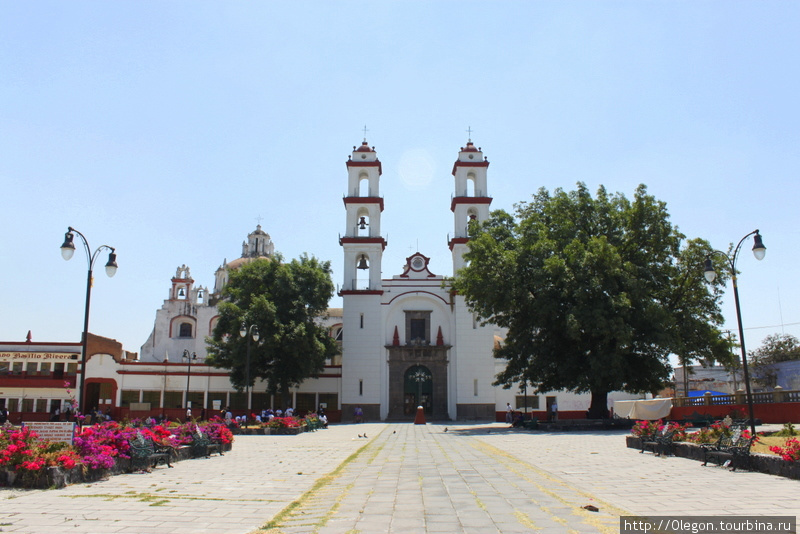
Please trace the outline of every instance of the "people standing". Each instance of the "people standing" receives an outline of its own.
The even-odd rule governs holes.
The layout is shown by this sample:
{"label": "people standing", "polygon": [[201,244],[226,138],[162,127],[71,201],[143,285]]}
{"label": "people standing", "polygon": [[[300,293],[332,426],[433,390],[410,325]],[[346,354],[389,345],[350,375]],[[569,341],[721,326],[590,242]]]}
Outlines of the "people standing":
{"label": "people standing", "polygon": [[507,403],[506,416],[506,423],[508,424],[512,424],[513,420],[513,410],[510,404],[511,403]]}
{"label": "people standing", "polygon": [[558,410],[557,401],[554,399],[551,405],[551,421],[556,423],[558,415]]}

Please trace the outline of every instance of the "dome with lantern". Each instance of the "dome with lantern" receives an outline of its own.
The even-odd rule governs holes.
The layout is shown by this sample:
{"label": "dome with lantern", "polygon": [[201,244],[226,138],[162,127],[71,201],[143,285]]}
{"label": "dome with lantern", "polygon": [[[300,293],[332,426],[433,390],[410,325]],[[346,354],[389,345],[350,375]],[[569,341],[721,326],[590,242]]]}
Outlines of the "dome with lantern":
{"label": "dome with lantern", "polygon": [[242,256],[230,262],[224,260],[222,265],[218,268],[215,274],[215,286],[214,293],[218,296],[229,279],[229,272],[257,259],[270,259],[274,253],[274,246],[269,234],[262,230],[260,223],[254,231],[248,234],[248,239],[242,243]]}

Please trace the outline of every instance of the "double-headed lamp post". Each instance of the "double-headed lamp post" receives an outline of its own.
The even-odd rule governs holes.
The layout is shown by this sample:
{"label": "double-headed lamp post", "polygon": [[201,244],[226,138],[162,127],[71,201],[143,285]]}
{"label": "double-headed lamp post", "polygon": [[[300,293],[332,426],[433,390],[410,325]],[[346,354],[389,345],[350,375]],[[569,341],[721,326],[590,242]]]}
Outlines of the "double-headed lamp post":
{"label": "double-headed lamp post", "polygon": [[240,337],[247,337],[246,362],[246,375],[245,379],[246,383],[246,392],[248,416],[251,409],[250,374],[250,365],[251,349],[250,340],[258,341],[260,337],[257,327],[254,323],[248,327],[244,321],[240,328]]}
{"label": "double-headed lamp post", "polygon": [[75,252],[74,235],[76,234],[81,238],[88,261],[88,268],[84,320],[84,326],[82,336],[82,345],[81,368],[79,387],[78,411],[82,414],[86,414],[85,405],[85,382],[87,359],[89,318],[92,282],[93,265],[100,251],[104,249],[109,250],[108,260],[105,266],[106,273],[110,278],[116,274],[117,268],[115,249],[107,245],[102,245],[92,253],[87,240],[83,234],[69,226],[64,241],[60,248],[62,256],[65,260],[71,259]]}
{"label": "double-headed lamp post", "polygon": [[195,352],[191,352],[187,349],[185,349],[182,355],[182,359],[188,362],[187,375],[186,398],[186,409],[190,408],[189,394],[190,392],[190,384],[191,368],[192,362],[197,360],[199,358]]}
{"label": "double-headed lamp post", "polygon": [[705,278],[710,283],[716,279],[716,273],[711,258],[714,255],[723,257],[731,275],[733,287],[739,334],[739,342],[741,350],[742,363],[749,417],[752,436],[756,437],[754,412],[745,345],[741,315],[740,303],[738,291],[736,263],[738,258],[738,254],[743,243],[748,237],[753,236],[754,244],[752,251],[757,260],[763,260],[766,250],[758,228],[743,237],[736,246],[731,257],[722,251],[714,250],[706,257],[704,271]]}

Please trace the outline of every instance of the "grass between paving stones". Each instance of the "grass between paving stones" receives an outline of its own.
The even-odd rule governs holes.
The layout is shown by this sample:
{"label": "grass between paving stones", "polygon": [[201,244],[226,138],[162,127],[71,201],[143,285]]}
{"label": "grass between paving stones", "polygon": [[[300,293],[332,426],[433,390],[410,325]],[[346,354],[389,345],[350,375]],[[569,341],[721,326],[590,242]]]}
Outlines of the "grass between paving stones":
{"label": "grass between paving stones", "polygon": [[536,525],[534,521],[530,518],[528,514],[520,511],[515,511],[514,513],[515,517],[519,523],[527,528],[534,530],[540,530]]}
{"label": "grass between paving stones", "polygon": [[[175,495],[171,494],[167,496],[159,494],[133,491],[129,491],[122,494],[101,494],[79,495],[69,495],[64,497],[73,499],[88,498],[98,498],[110,501],[121,499],[139,500],[141,502],[149,502],[151,506],[161,506],[168,503],[172,500],[203,501],[240,501],[244,499],[231,499],[210,497],[206,497],[191,495]],[[264,499],[247,499],[246,502],[271,502],[270,500]],[[171,490],[171,493],[177,490]],[[156,492],[163,490],[156,490]]]}
{"label": "grass between paving stones", "polygon": [[[353,453],[331,472],[317,480],[311,488],[277,514],[266,524],[251,534],[281,534],[280,527],[289,527],[288,523],[293,519],[292,514],[304,505],[312,502],[314,495],[337,479],[341,474],[345,467],[355,460],[368,449],[372,439],[363,446]],[[316,530],[324,526],[330,518],[338,509],[342,501],[352,487],[351,483],[334,499],[334,503],[321,519],[310,525]],[[371,463],[384,446],[382,445],[374,450],[369,461]]]}
{"label": "grass between paving stones", "polygon": [[[602,501],[585,491],[573,486],[545,471],[487,443],[478,441],[473,447],[495,457],[500,462],[505,464],[506,468],[515,473],[528,482],[533,484],[541,491],[551,496],[572,509],[572,514],[581,517],[583,521],[603,533],[611,534],[619,531],[617,522],[617,518],[622,515],[630,515],[628,512],[614,506],[607,502]],[[573,502],[553,489],[558,486],[583,497],[600,507],[603,514],[595,518],[596,514],[583,509],[580,505]],[[560,517],[546,507],[536,503],[542,511],[550,515],[550,519],[565,526],[567,522],[565,518]],[[522,467],[532,472],[537,476],[552,483],[546,487],[523,472]]]}

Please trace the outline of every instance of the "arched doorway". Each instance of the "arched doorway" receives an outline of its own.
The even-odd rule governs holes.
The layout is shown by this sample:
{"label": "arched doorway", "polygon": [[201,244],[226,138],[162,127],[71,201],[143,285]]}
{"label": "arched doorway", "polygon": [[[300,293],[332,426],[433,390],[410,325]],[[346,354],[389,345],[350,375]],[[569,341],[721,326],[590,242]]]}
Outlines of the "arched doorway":
{"label": "arched doorway", "polygon": [[404,377],[404,415],[414,415],[418,406],[423,406],[424,412],[428,415],[432,413],[433,399],[433,387],[432,372],[426,366],[420,365],[413,365],[406,370]]}

